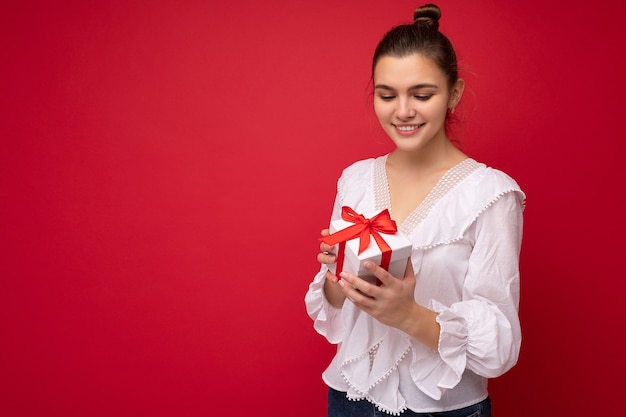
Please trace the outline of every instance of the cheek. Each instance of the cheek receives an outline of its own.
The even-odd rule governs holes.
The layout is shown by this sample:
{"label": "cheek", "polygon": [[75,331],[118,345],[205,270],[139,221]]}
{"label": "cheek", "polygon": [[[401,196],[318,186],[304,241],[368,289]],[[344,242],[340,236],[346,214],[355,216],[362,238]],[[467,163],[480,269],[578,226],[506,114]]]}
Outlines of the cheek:
{"label": "cheek", "polygon": [[437,105],[429,107],[428,109],[424,109],[422,114],[427,118],[431,120],[442,120],[446,118],[447,114],[447,103],[438,103]]}
{"label": "cheek", "polygon": [[375,102],[373,108],[374,106],[374,112],[376,116],[379,120],[381,120],[386,117],[387,111],[386,113],[384,103],[376,102]]}

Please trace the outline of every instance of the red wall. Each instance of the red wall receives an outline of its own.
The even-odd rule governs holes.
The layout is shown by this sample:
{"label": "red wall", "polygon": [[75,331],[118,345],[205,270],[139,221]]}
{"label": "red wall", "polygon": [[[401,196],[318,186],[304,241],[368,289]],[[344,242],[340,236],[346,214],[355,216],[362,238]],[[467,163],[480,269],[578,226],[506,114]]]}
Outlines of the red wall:
{"label": "red wall", "polygon": [[[357,159],[387,153],[391,148],[369,108],[368,85],[370,58],[377,41],[390,26],[405,22],[418,4],[412,1],[166,1],[77,1],[45,2],[8,0],[0,5],[1,84],[0,97],[0,244],[0,416],[210,416],[231,412],[236,415],[322,416],[325,409],[325,389],[319,376],[334,351],[313,329],[302,300],[315,270],[316,238],[328,221],[336,179],[344,166]],[[523,416],[531,406],[539,415],[577,415],[584,407],[602,414],[621,407],[621,378],[626,370],[617,337],[623,323],[624,176],[621,125],[626,94],[622,76],[624,2],[613,0],[590,7],[588,2],[506,2],[441,0],[443,29],[456,44],[468,85],[459,133],[467,153],[514,176],[528,194],[522,265],[523,280],[521,313],[525,338],[519,365],[491,384],[496,416]]]}

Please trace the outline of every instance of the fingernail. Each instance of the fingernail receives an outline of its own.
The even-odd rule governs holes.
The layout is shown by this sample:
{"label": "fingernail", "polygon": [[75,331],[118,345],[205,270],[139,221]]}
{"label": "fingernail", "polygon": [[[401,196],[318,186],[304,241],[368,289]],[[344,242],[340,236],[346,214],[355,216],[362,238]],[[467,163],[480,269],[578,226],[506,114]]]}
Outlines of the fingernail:
{"label": "fingernail", "polygon": [[338,282],[339,286],[343,288],[345,284],[343,280],[339,280]]}

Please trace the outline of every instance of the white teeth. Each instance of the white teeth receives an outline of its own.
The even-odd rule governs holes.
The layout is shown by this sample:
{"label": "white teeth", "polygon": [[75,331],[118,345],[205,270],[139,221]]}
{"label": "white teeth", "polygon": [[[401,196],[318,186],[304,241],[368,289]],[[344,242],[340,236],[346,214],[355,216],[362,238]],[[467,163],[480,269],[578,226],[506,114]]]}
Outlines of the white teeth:
{"label": "white teeth", "polygon": [[405,126],[395,126],[401,131],[411,131],[416,130],[424,124],[419,124],[421,125]]}

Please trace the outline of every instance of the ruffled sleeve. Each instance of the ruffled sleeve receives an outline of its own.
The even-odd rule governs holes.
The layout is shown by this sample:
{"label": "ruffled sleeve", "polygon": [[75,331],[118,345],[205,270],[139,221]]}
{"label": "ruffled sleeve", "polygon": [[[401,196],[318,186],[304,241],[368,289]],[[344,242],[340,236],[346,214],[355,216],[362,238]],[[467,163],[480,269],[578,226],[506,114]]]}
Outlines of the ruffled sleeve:
{"label": "ruffled sleeve", "polygon": [[323,287],[325,279],[326,267],[322,267],[320,271],[314,278],[310,285],[307,293],[305,297],[305,303],[308,315],[314,322],[314,327],[317,332],[325,337],[331,344],[337,344],[342,341],[344,333],[344,327],[341,318],[341,308],[337,308],[331,305],[326,298]]}
{"label": "ruffled sleeve", "polygon": [[462,290],[462,300],[448,306],[434,299],[430,303],[430,308],[439,313],[437,320],[441,327],[438,351],[441,360],[432,363],[427,354],[418,356],[414,362],[415,367],[414,380],[423,391],[433,398],[439,398],[446,389],[454,387],[460,380],[466,368],[485,378],[498,377],[514,366],[518,358],[521,342],[521,332],[518,316],[519,294],[519,275],[518,264],[522,233],[523,193],[510,192],[501,196],[480,215],[473,226],[467,231],[475,240]]}
{"label": "ruffled sleeve", "polygon": [[[325,337],[330,343],[336,344],[341,343],[345,335],[344,323],[342,319],[342,308],[337,308],[331,305],[326,298],[324,291],[325,274],[328,269],[324,264],[315,276],[309,287],[305,297],[305,302],[307,313],[314,322],[314,327],[317,332]],[[371,185],[371,172],[373,160],[369,159],[357,162],[345,169],[337,182],[337,192],[330,221],[341,218],[341,208],[345,201],[349,200],[354,207],[365,210],[371,210],[372,199],[368,197],[367,191]]]}
{"label": "ruffled sleeve", "polygon": [[[325,276],[328,269],[327,265],[322,265],[320,270],[315,276],[309,287],[305,297],[305,303],[308,315],[314,322],[314,327],[317,332],[325,337],[331,344],[338,344],[343,340],[344,328],[341,318],[341,308],[333,307],[326,298],[324,290]],[[339,215],[341,197],[338,184],[338,192],[335,201],[331,218],[335,218]]]}

